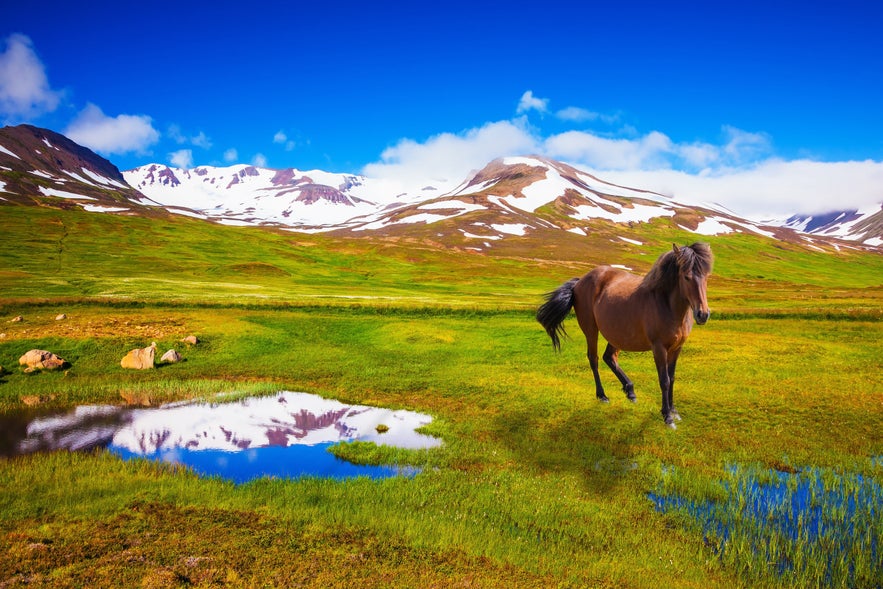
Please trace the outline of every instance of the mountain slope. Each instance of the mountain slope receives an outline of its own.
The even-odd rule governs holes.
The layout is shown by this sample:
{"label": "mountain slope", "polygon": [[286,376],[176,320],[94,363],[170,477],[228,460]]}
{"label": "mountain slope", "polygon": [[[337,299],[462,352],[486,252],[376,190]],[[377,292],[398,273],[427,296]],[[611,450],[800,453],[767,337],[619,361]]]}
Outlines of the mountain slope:
{"label": "mountain slope", "polygon": [[794,215],[785,221],[784,226],[801,232],[832,237],[838,237],[876,246],[883,245],[883,204],[857,210],[837,211],[823,215]]}
{"label": "mountain slope", "polygon": [[331,230],[353,217],[371,213],[383,208],[421,200],[438,192],[436,188],[428,186],[415,194],[391,194],[382,183],[358,175],[329,173],[320,170],[302,171],[291,168],[278,170],[245,165],[224,167],[202,166],[190,169],[175,168],[158,164],[151,164],[123,172],[128,183],[172,211],[233,225],[272,225],[304,229]]}
{"label": "mountain slope", "polygon": [[21,204],[48,204],[61,207],[80,206],[87,210],[101,212],[152,214],[163,213],[157,205],[129,186],[120,171],[110,162],[86,148],[55,132],[27,125],[0,128],[0,201]]}

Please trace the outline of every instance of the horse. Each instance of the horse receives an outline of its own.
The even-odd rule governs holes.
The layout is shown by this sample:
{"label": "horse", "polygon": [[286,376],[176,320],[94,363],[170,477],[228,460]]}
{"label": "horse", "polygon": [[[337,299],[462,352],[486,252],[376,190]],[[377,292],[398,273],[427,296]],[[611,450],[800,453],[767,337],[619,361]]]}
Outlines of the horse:
{"label": "horse", "polygon": [[602,358],[619,380],[628,399],[635,403],[634,385],[618,364],[619,351],[653,352],[662,398],[661,414],[666,424],[674,430],[681,417],[674,405],[673,392],[676,363],[694,323],[704,325],[711,316],[707,301],[707,280],[712,271],[713,257],[709,244],[698,242],[681,248],[674,244],[671,250],[661,255],[646,275],[642,277],[607,265],[597,267],[580,278],[573,278],[545,296],[545,301],[536,311],[536,319],[546,330],[556,351],[560,351],[561,342],[559,336],[567,336],[563,324],[572,307],[587,341],[587,355],[594,377],[597,399],[609,403],[600,379],[598,356],[598,335],[600,331],[608,343]]}

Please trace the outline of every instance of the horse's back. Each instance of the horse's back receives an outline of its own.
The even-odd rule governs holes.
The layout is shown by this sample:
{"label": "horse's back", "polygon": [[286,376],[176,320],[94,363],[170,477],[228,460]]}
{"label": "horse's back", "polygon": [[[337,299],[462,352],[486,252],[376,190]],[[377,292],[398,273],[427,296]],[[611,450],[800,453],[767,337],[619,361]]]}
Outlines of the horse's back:
{"label": "horse's back", "polygon": [[602,265],[595,268],[583,276],[574,288],[574,292],[578,294],[583,301],[589,301],[593,303],[602,298],[609,297],[619,298],[623,296],[628,296],[636,290],[641,281],[641,278],[623,269],[606,265]]}
{"label": "horse's back", "polygon": [[642,278],[622,269],[604,265],[597,267],[582,277],[574,288],[574,305],[581,325],[594,325],[609,342],[619,349],[638,351],[649,349],[649,344],[643,326],[642,313],[638,312],[640,294],[638,293]]}

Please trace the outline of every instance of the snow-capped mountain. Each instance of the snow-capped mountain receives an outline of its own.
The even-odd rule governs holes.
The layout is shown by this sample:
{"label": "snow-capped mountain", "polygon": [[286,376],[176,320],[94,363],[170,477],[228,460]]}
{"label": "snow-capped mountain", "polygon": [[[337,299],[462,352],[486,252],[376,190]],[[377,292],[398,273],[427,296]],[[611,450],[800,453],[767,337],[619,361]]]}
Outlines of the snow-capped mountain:
{"label": "snow-capped mountain", "polygon": [[743,219],[721,207],[710,203],[692,203],[675,200],[655,192],[613,184],[566,164],[538,156],[502,158],[494,161],[446,194],[370,215],[350,219],[345,225],[352,231],[383,230],[400,233],[409,224],[432,224],[454,219],[458,220],[454,230],[473,239],[496,239],[508,235],[525,235],[537,230],[556,229],[587,235],[595,231],[598,222],[629,225],[648,223],[660,217],[684,229],[706,235],[736,232],[751,232],[773,237],[780,230],[775,227],[766,227]]}
{"label": "snow-capped mountain", "polygon": [[273,169],[244,165],[182,169],[159,164],[146,165],[122,173],[107,160],[52,131],[24,125],[0,129],[0,201],[65,207],[78,206],[91,211],[124,214],[181,214],[226,224],[274,226],[304,232],[375,233],[435,240],[440,236],[457,240],[457,246],[481,249],[493,240],[547,231],[565,231],[585,236],[612,225],[639,227],[644,223],[663,223],[702,235],[743,232],[812,245],[835,238],[875,247],[883,245],[883,209],[852,211],[825,216],[795,216],[783,222],[755,223],[710,202],[689,202],[642,189],[614,184],[564,163],[537,156],[501,158],[468,175],[459,185],[449,182],[427,182],[417,189],[403,190],[397,181],[317,170]]}
{"label": "snow-capped mountain", "polygon": [[332,230],[354,217],[369,214],[386,207],[416,202],[439,193],[437,189],[430,185],[415,193],[391,194],[383,183],[357,175],[324,172],[320,170],[302,171],[291,168],[278,170],[246,165],[223,167],[202,166],[189,169],[175,168],[158,164],[150,164],[122,173],[129,184],[173,212],[201,217],[226,224],[255,225],[272,225],[313,230]]}
{"label": "snow-capped mountain", "polygon": [[837,237],[862,242],[868,245],[883,246],[883,204],[859,210],[838,211],[822,215],[795,215],[787,219],[782,225],[800,232],[832,237]]}

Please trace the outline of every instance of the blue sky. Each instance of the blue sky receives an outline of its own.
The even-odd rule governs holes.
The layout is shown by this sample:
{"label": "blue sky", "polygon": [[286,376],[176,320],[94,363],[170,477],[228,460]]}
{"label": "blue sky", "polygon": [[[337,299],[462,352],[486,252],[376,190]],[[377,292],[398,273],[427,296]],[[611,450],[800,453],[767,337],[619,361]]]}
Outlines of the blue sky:
{"label": "blue sky", "polygon": [[121,169],[154,162],[191,166],[242,163],[394,176],[421,182],[426,178],[462,176],[498,156],[539,153],[605,174],[606,178],[675,195],[714,200],[753,217],[883,203],[883,7],[873,2],[751,2],[450,2],[405,4],[401,2],[101,2],[5,2],[0,23],[0,120],[5,124],[29,123],[62,132],[105,155]]}

